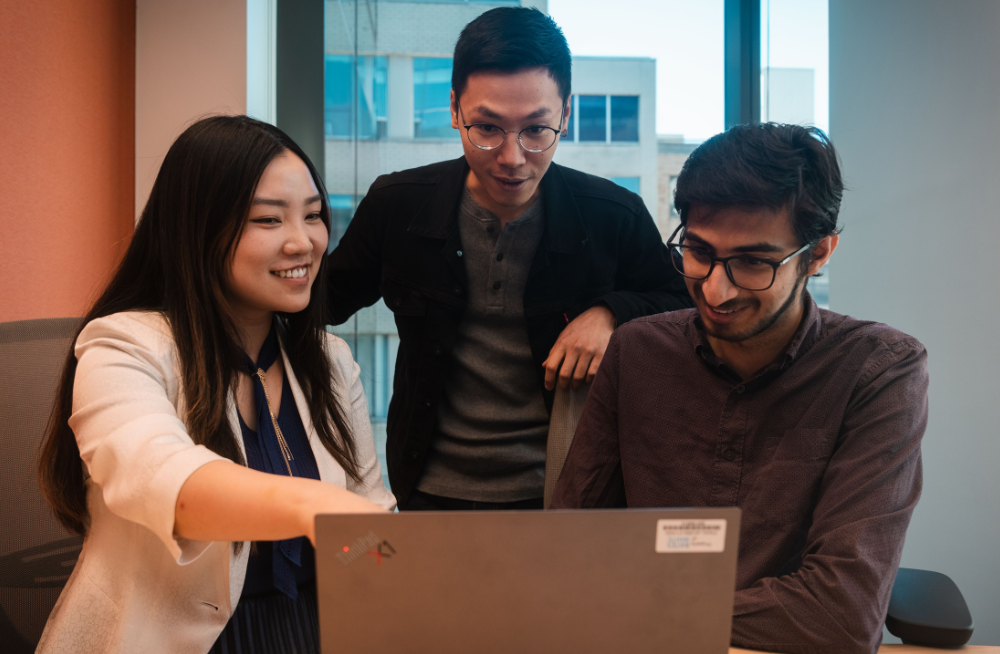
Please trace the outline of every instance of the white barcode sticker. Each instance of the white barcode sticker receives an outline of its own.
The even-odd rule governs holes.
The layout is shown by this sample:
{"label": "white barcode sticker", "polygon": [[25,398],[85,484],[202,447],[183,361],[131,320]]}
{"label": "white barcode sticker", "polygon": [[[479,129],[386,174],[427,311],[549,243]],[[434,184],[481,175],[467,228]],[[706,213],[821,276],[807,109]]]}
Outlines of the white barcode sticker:
{"label": "white barcode sticker", "polygon": [[657,521],[655,548],[656,553],[716,553],[725,551],[726,527],[728,522],[724,519],[662,519]]}

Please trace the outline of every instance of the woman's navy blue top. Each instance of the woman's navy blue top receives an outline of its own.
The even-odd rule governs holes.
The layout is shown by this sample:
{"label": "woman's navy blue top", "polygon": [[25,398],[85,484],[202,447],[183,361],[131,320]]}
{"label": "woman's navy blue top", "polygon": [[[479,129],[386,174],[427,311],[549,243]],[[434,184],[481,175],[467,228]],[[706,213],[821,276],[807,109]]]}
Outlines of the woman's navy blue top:
{"label": "woman's navy blue top", "polygon": [[[280,410],[277,421],[298,467],[296,476],[319,479],[318,468],[313,454],[286,375],[283,384]],[[274,581],[273,551],[271,541],[256,542],[250,555],[242,597],[259,595],[278,591]],[[301,566],[292,566],[296,586],[312,581],[315,576],[314,552],[311,544],[306,537],[300,537]],[[240,425],[245,446],[248,467],[255,470],[263,470],[262,454],[256,441],[259,434],[248,427],[240,415]]]}
{"label": "woman's navy blue top", "polygon": [[[318,623],[315,593],[315,564],[313,548],[306,537],[274,542],[256,542],[251,549],[242,593],[233,616],[210,651],[219,654],[258,654],[274,652],[319,652]],[[248,468],[287,476],[288,471],[272,424],[261,380],[252,376],[258,417],[256,430],[251,430],[240,415],[239,420]],[[290,466],[297,477],[319,479],[319,471],[300,415],[293,396],[286,371],[276,420],[292,455]],[[272,327],[255,364],[247,356],[247,366],[253,373],[259,368],[267,371],[281,354],[276,332]]]}
{"label": "woman's navy blue top", "polygon": [[[281,354],[276,331],[273,327],[262,346],[256,363],[246,356],[246,363],[252,375],[257,414],[257,430],[251,430],[245,423],[241,415],[239,419],[248,467],[255,470],[287,476],[289,466],[296,477],[319,479],[319,471],[291,390],[287,373],[283,377],[280,406],[277,410],[277,423],[291,453],[287,468],[271,419],[266,397],[261,380],[252,374],[258,369],[268,371]],[[257,542],[251,552],[242,597],[281,591],[295,600],[297,586],[315,578],[314,550],[306,537],[300,537],[276,542]]]}

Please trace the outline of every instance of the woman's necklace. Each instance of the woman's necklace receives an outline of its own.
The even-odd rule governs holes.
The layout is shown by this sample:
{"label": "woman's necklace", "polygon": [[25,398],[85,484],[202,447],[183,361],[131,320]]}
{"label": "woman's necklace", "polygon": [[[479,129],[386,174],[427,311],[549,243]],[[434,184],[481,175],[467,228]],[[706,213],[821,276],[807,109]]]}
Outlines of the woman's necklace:
{"label": "woman's necklace", "polygon": [[255,374],[259,379],[263,389],[268,410],[277,438],[281,451],[289,476],[294,476],[289,463],[294,458],[278,424],[267,389],[266,382],[266,374],[263,369],[258,368]]}

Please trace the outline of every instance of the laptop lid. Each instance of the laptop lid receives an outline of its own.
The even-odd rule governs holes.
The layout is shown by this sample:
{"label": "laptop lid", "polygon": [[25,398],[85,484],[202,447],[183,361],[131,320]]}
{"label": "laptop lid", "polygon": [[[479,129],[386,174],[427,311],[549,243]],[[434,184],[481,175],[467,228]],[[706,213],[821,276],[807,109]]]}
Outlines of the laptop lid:
{"label": "laptop lid", "polygon": [[321,642],[324,654],[356,654],[378,652],[492,653],[571,652],[578,654],[614,652],[727,652],[730,638],[740,516],[737,508],[564,511],[446,512],[317,516],[316,564]]}

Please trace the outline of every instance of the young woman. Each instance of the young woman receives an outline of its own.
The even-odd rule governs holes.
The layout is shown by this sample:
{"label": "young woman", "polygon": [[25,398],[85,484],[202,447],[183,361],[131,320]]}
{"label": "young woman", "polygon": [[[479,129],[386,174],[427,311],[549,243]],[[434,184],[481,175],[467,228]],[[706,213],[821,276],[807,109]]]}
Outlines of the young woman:
{"label": "young woman", "polygon": [[323,285],[330,219],[323,182],[304,153],[281,130],[241,115],[206,118],[187,129],[168,151],[126,255],[111,282],[86,317],[67,363],[40,465],[40,483],[59,519],[70,529],[85,536],[82,553],[41,637],[38,652],[318,652],[313,552],[314,516],[319,513],[391,511],[396,502],[382,482],[359,373],[347,344],[324,330]]}

